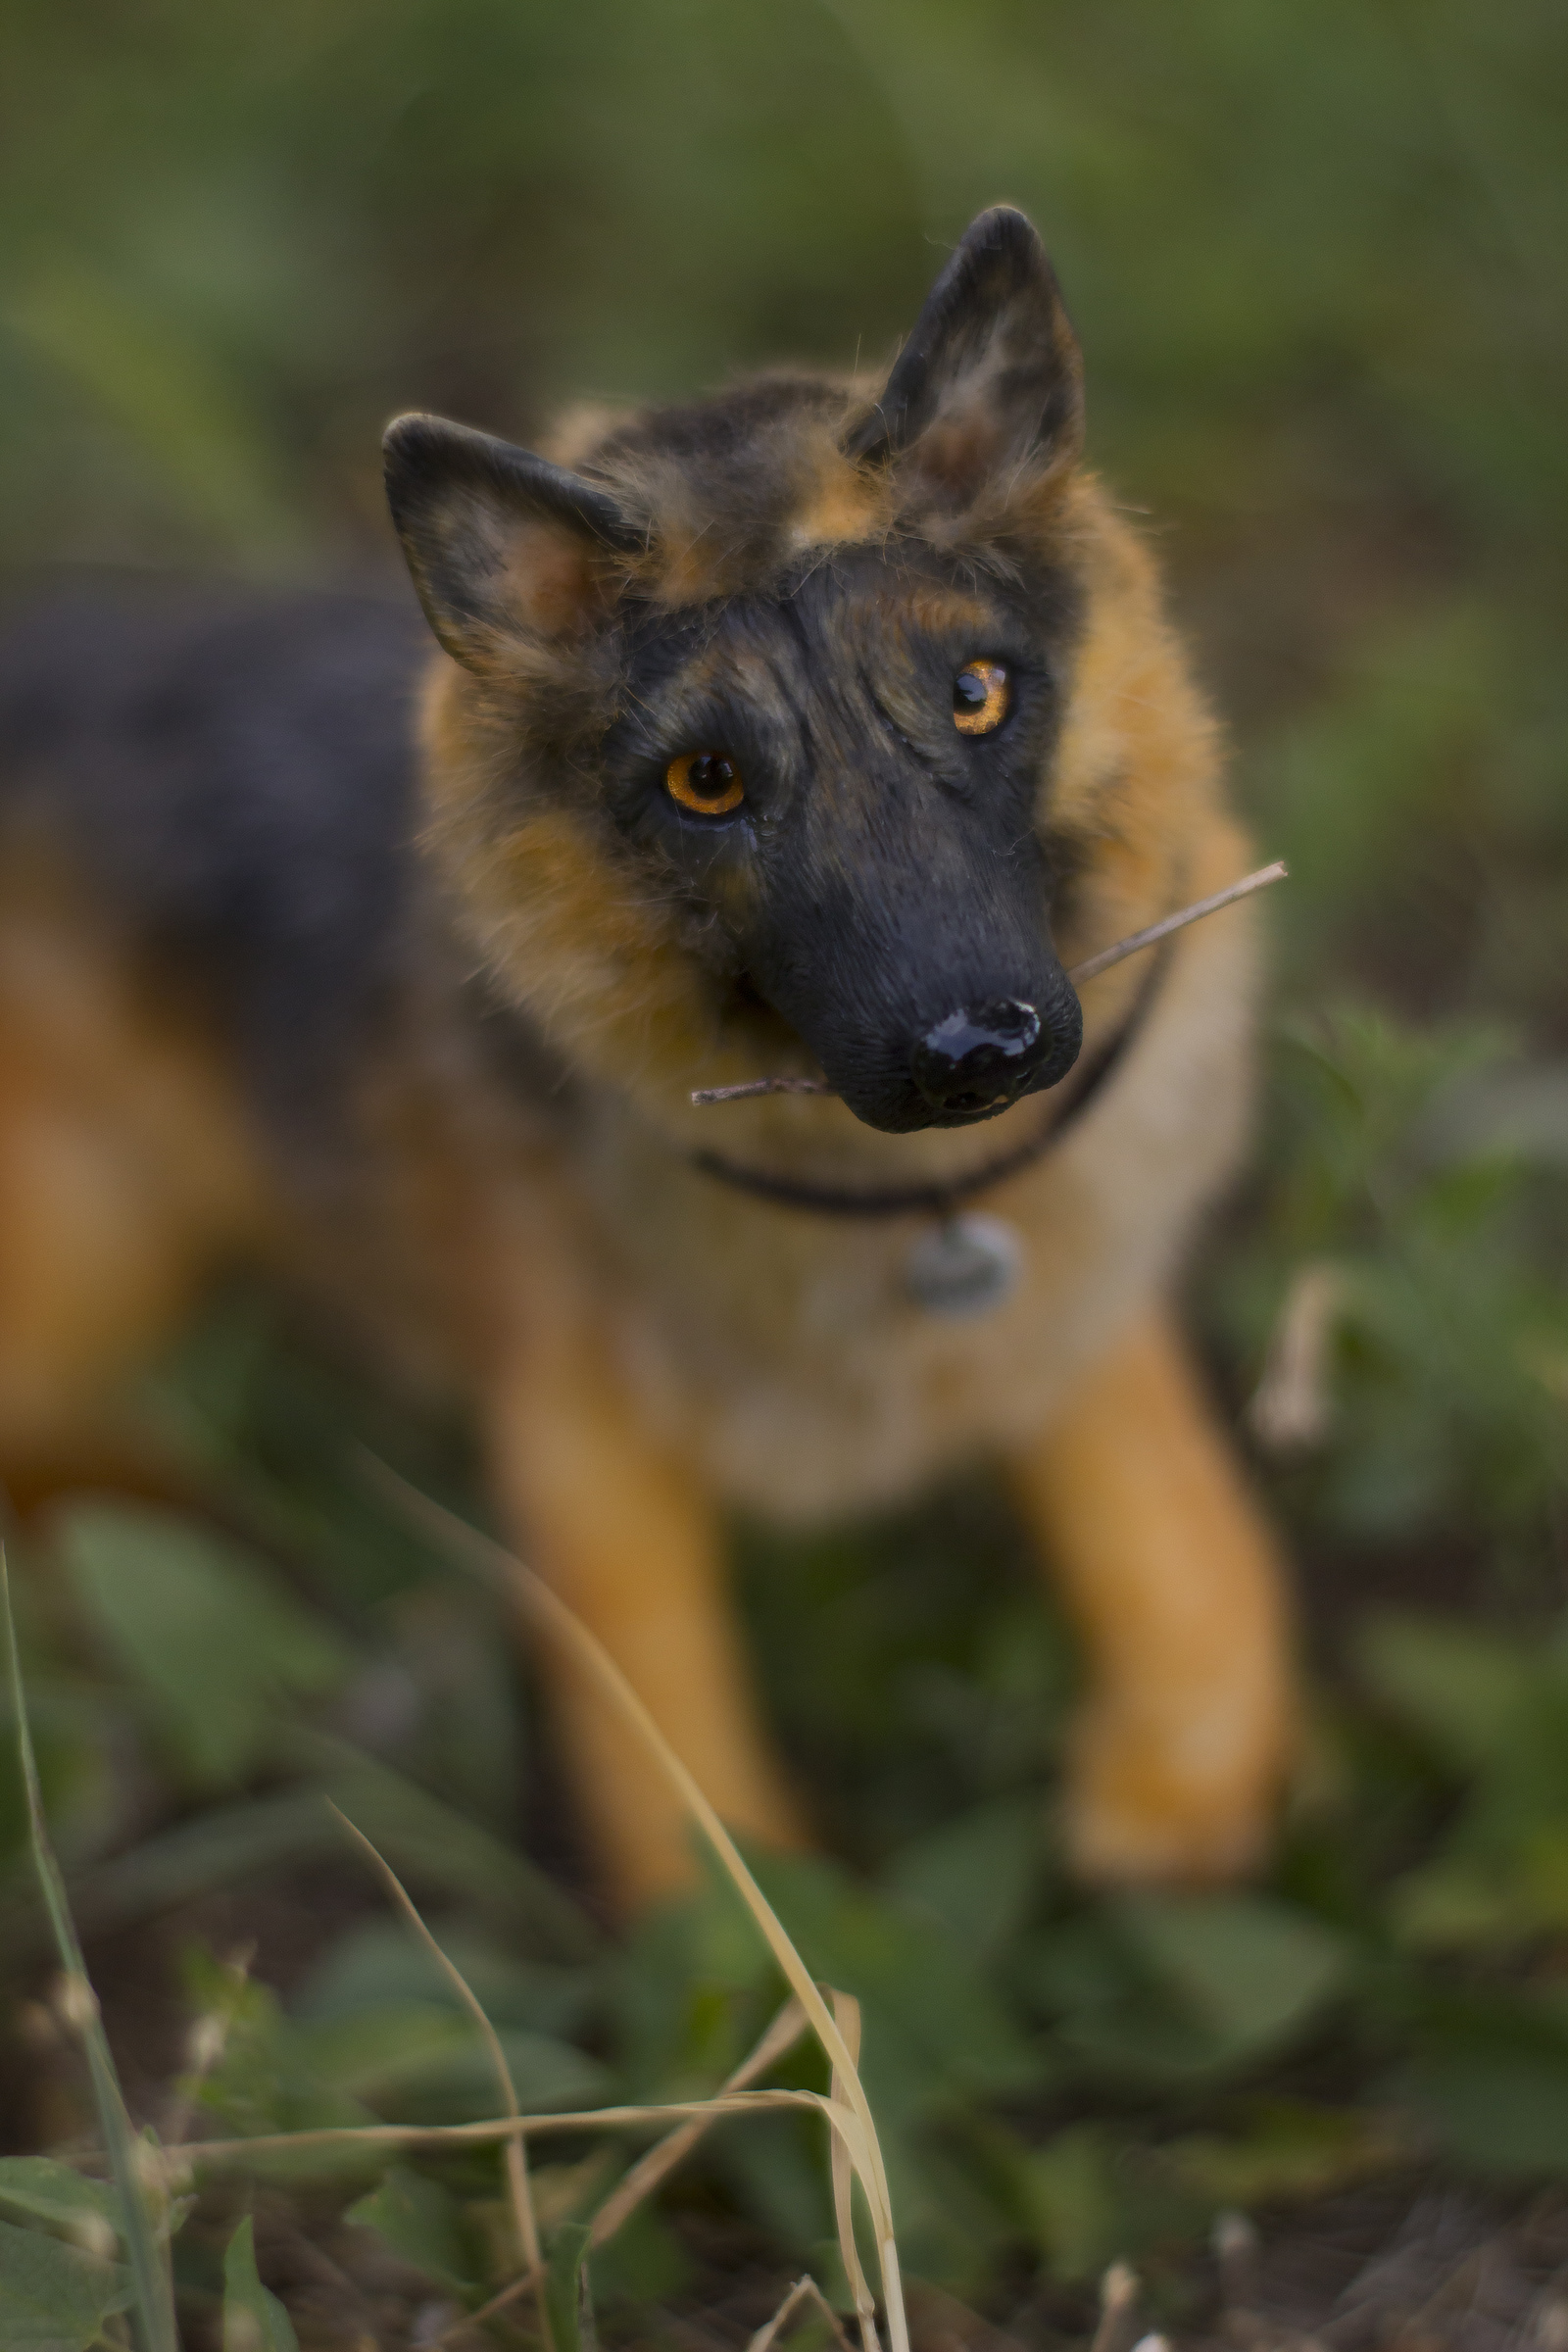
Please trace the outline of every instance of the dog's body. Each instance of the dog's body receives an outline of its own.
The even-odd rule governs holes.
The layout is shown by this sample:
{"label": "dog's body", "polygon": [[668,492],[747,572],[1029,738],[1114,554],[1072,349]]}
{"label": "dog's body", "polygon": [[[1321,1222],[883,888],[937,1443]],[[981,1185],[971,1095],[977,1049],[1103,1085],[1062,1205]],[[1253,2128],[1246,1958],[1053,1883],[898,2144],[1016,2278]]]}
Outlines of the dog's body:
{"label": "dog's body", "polygon": [[[425,701],[423,787],[411,769],[413,630],[400,610],[352,599],[31,616],[0,658],[0,1454],[46,1456],[115,1372],[156,1340],[223,1253],[268,1254],[414,1370],[471,1394],[519,1541],[618,1655],[724,1812],[762,1836],[801,1831],[752,1714],[721,1593],[715,1504],[798,1520],[883,1505],[978,1454],[1004,1460],[1087,1634],[1101,1686],[1082,1726],[1069,1817],[1081,1860],[1111,1874],[1214,1875],[1258,1852],[1289,1737],[1280,1600],[1269,1549],[1196,1399],[1160,1304],[1196,1217],[1234,1164],[1244,1130],[1253,958],[1243,909],[1092,981],[1080,1008],[1062,967],[1241,873],[1246,851],[1218,797],[1213,734],[1163,621],[1149,557],[1078,462],[1076,356],[1033,231],[1004,213],[969,232],[877,404],[816,379],[773,378],[694,409],[568,430],[558,466],[423,419],[393,429],[388,486],[417,587],[445,649]],[[682,1870],[679,1825],[587,1694],[563,1677],[563,1718],[611,1874],[632,1900]],[[932,1311],[909,1286],[910,1248],[934,1221],[898,1195],[967,1186],[1001,1160],[1020,1163],[976,1193],[1021,1248],[1011,1294],[967,1320]],[[810,1070],[813,1055],[836,1091],[693,1106],[692,1089]]]}

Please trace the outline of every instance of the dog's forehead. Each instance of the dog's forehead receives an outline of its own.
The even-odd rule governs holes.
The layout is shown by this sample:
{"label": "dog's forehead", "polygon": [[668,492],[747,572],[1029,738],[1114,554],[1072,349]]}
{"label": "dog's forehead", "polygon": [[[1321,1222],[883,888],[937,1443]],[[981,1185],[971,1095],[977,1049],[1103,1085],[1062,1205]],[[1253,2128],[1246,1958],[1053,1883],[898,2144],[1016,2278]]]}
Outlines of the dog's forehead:
{"label": "dog's forehead", "polygon": [[944,662],[986,652],[1010,629],[1003,599],[967,582],[883,554],[852,549],[819,559],[771,592],[733,595],[685,612],[644,611],[633,630],[634,665],[648,687],[723,694],[780,675],[807,692],[814,679],[840,687],[858,671],[917,666],[933,658]]}

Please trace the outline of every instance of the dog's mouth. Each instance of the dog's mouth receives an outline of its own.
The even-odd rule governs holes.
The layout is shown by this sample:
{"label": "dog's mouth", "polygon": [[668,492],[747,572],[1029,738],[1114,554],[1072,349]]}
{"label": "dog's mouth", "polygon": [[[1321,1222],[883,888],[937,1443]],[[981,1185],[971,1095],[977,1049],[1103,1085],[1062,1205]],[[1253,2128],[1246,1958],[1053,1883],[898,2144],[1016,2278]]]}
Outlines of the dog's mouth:
{"label": "dog's mouth", "polygon": [[906,1024],[912,1035],[889,1041],[836,1022],[819,1048],[805,1027],[789,1020],[749,972],[736,975],[730,991],[733,1019],[744,1029],[748,1054],[770,1075],[730,1093],[801,1092],[836,1096],[864,1124],[885,1134],[970,1127],[997,1117],[1029,1096],[1054,1088],[1070,1071],[1082,1046],[1082,1017],[1075,993],[1057,969],[1028,996],[983,995],[931,1022]]}

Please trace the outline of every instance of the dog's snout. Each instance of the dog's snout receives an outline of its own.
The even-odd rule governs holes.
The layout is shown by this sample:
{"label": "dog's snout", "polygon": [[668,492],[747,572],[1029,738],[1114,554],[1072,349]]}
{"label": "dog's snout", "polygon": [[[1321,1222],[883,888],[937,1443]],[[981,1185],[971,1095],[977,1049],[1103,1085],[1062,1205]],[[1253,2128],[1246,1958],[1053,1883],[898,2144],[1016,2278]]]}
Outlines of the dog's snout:
{"label": "dog's snout", "polygon": [[978,1116],[1004,1106],[1022,1094],[1054,1049],[1055,1041],[1035,1006],[1018,999],[992,1000],[955,1011],[931,1028],[912,1050],[909,1065],[916,1085],[929,1103],[949,1117]]}

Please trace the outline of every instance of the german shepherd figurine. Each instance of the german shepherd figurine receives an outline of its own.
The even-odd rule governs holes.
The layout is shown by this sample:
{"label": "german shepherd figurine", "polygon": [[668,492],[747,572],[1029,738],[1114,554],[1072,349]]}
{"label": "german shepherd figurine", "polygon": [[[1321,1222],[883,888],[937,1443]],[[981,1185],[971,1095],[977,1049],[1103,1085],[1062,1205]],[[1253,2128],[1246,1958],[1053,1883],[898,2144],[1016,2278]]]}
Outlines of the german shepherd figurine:
{"label": "german shepherd figurine", "polygon": [[[169,1333],[218,1260],[263,1256],[382,1353],[474,1399],[497,1496],[520,1548],[610,1648],[724,1816],[764,1840],[808,1835],[758,1719],[723,1587],[721,1506],[801,1522],[892,1503],[977,1455],[1000,1460],[1085,1642],[1092,1672],[1063,1803],[1075,1862],[1097,1879],[1200,1881],[1246,1870],[1263,1851],[1291,1742],[1287,1615],[1276,1558],[1174,1334],[1165,1298],[1195,1221],[1237,1163],[1249,1096],[1253,926],[1240,907],[1073,991],[1068,964],[1242,873],[1247,849],[1219,795],[1215,733],[1162,613],[1152,559],[1081,461],[1081,364],[1046,254],[1020,213],[995,209],[967,231],[876,398],[816,375],[768,375],[691,407],[569,422],[550,460],[430,416],[399,418],[386,440],[391,512],[439,654],[423,697],[421,783],[404,755],[411,627],[397,611],[347,597],[42,611],[13,628],[0,660],[0,1453],[20,1478],[61,1450],[114,1380]],[[548,1659],[559,1726],[613,1900],[635,1907],[689,1870],[683,1823],[593,1692]],[[782,1075],[819,1086],[694,1106],[694,1091]]]}

